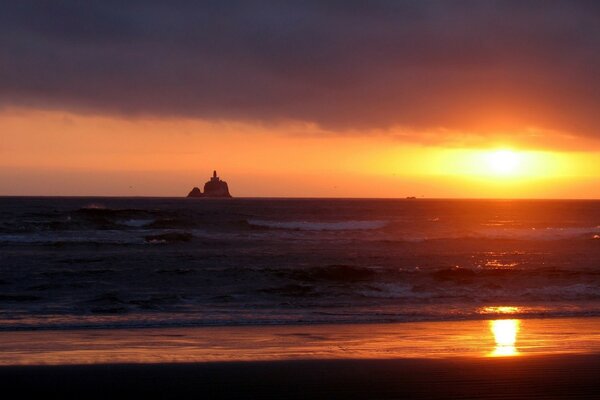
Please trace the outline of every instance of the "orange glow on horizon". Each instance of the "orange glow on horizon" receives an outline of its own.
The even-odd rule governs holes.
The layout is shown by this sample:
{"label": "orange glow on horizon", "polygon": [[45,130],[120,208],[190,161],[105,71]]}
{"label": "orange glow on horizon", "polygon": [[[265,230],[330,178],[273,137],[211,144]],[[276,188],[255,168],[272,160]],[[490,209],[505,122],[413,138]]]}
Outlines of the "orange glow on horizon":
{"label": "orange glow on horizon", "polygon": [[568,153],[545,151],[521,151],[502,149],[493,150],[481,149],[451,149],[449,150],[441,150],[434,158],[432,168],[436,168],[439,172],[448,175],[468,177],[478,177],[503,182],[521,182],[527,180],[575,176],[586,172],[573,156]]}
{"label": "orange glow on horizon", "polygon": [[181,196],[205,180],[213,169],[218,169],[235,196],[328,197],[401,197],[407,196],[449,198],[600,198],[600,187],[596,184],[600,174],[600,149],[587,151],[529,150],[512,146],[476,147],[444,146],[441,141],[424,144],[399,140],[390,132],[328,132],[313,124],[294,122],[267,124],[168,118],[127,118],[24,109],[5,109],[0,112],[0,124],[3,133],[0,145],[0,195],[66,195]]}

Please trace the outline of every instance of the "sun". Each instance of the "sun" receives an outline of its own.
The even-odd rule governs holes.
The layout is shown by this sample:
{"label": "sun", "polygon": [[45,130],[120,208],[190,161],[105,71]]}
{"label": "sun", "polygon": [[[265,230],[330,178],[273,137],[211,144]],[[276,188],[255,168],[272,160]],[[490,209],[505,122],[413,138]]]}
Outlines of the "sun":
{"label": "sun", "polygon": [[[431,153],[431,157],[413,158],[410,163],[403,159],[402,164],[398,163],[403,169],[408,164],[423,168],[423,173],[439,176],[451,176],[466,181],[473,179],[473,183],[482,189],[484,185],[491,184],[486,189],[494,189],[504,190],[511,185],[522,185],[531,183],[540,184],[554,178],[560,179],[581,174],[581,166],[574,157],[556,152],[524,149],[508,145],[493,145],[481,148],[458,148],[438,149]],[[518,193],[513,192],[498,192],[497,196],[504,197],[509,193],[512,197]],[[529,190],[529,186],[523,188]]]}
{"label": "sun", "polygon": [[497,150],[487,154],[485,157],[485,160],[490,171],[495,174],[504,175],[509,175],[518,172],[521,162],[519,154],[513,151],[509,150]]}

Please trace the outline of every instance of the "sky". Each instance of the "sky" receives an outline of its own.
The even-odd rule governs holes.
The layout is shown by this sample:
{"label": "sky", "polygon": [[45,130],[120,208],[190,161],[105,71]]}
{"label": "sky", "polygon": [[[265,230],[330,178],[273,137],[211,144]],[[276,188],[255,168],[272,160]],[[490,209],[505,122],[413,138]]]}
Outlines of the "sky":
{"label": "sky", "polygon": [[215,168],[236,196],[331,197],[406,197],[600,198],[600,79],[600,3],[593,1],[300,1],[42,1],[1,2],[0,7],[0,195],[64,195],[181,196],[205,182]]}

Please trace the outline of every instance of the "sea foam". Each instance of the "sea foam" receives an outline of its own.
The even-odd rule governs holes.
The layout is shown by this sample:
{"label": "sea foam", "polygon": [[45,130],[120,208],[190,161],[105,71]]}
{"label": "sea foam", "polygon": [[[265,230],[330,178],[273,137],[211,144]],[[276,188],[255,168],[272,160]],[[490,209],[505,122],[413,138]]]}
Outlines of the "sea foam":
{"label": "sea foam", "polygon": [[271,228],[276,229],[301,230],[312,231],[333,231],[356,230],[374,230],[384,228],[388,223],[388,221],[376,220],[365,220],[367,221],[354,220],[327,222],[299,221],[277,221],[257,220],[253,219],[248,221],[249,224],[254,226]]}

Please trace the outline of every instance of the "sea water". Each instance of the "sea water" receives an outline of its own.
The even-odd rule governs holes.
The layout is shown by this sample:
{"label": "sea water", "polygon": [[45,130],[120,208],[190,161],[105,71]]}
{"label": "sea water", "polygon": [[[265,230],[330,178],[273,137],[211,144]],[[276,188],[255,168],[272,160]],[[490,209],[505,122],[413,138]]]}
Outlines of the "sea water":
{"label": "sea water", "polygon": [[0,330],[140,327],[344,323],[489,319],[508,314],[515,318],[567,316],[600,316],[600,201],[524,200],[279,199],[85,198],[0,197]]}

